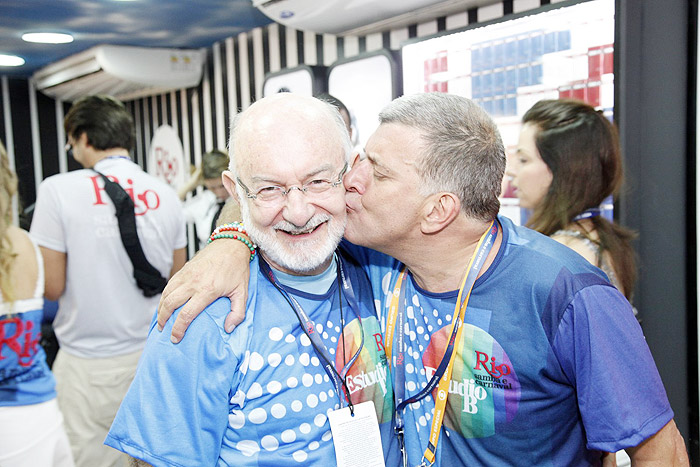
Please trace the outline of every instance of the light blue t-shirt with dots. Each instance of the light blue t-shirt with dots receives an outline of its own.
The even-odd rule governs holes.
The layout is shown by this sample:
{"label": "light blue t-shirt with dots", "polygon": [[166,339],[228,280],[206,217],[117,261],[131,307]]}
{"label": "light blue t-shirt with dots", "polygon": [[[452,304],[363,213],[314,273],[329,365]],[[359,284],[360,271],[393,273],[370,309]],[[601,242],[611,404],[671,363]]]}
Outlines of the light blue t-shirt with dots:
{"label": "light blue t-shirt with dots", "polygon": [[[241,466],[292,465],[336,465],[328,414],[340,406],[341,401],[320,360],[289,304],[260,271],[256,258],[252,264],[246,318],[230,335],[223,330],[223,322],[230,309],[229,299],[222,298],[211,304],[190,326],[183,340],[175,346],[169,338],[174,319],[170,319],[162,333],[152,328],[133,383],[120,408],[105,443],[155,466],[233,465]],[[387,466],[399,465],[400,457],[395,440],[391,435],[393,396],[380,327],[374,311],[370,285],[364,271],[344,260],[345,271],[358,299],[365,344],[348,374],[347,383],[353,403],[373,400],[379,422]],[[299,303],[314,323],[338,369],[356,353],[360,340],[360,324],[343,294],[342,311],[345,324],[341,334],[341,311],[338,284],[335,280],[325,294],[315,295],[284,287]]]}

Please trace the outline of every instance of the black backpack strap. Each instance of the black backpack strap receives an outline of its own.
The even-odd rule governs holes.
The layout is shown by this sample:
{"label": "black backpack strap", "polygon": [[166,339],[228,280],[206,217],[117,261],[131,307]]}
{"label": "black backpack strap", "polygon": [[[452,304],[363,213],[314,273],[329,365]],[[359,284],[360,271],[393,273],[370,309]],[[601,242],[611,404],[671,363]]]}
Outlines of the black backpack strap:
{"label": "black backpack strap", "polygon": [[138,286],[146,297],[151,297],[162,292],[168,282],[153,265],[146,259],[137,233],[133,201],[126,192],[119,184],[114,182],[101,173],[95,170],[103,179],[106,192],[115,205],[117,218],[122,242],[134,268],[133,276]]}

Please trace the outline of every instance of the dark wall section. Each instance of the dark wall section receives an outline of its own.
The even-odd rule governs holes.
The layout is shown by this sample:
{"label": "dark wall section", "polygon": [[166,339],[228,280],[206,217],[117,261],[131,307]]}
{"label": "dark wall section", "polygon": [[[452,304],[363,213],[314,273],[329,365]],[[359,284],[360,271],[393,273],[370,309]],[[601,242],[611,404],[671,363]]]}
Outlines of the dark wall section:
{"label": "dark wall section", "polygon": [[56,101],[49,97],[40,93],[36,93],[38,112],[39,127],[41,130],[39,133],[43,174],[55,174],[59,172],[58,148],[56,144],[58,140],[58,130],[55,112]]}
{"label": "dark wall section", "polygon": [[[640,232],[636,245],[641,265],[635,300],[640,313],[643,328],[663,380],[675,414],[675,421],[687,441],[692,423],[697,425],[697,412],[691,416],[689,397],[697,398],[697,391],[689,392],[689,385],[695,378],[697,364],[691,346],[698,328],[687,326],[695,322],[694,285],[696,278],[687,274],[694,269],[687,266],[696,259],[688,255],[688,245],[694,245],[696,239],[687,237],[689,223],[695,224],[694,197],[694,177],[687,177],[694,167],[694,152],[688,150],[686,137],[688,113],[688,29],[689,7],[687,0],[617,0],[616,93],[616,115],[626,159],[627,189],[620,201],[620,222]],[[697,460],[697,431],[690,454]]]}
{"label": "dark wall section", "polygon": [[[698,109],[697,102],[698,91],[697,86],[698,68],[697,64],[698,56],[698,0],[689,0],[688,45],[688,88],[687,99],[688,105],[687,134],[688,161],[686,177],[688,189],[687,212],[692,213],[698,213],[697,192],[697,172],[698,168],[697,159],[697,113]],[[689,413],[689,435],[693,465],[697,465],[700,461],[700,445],[699,441],[700,429],[698,417],[700,413],[700,401],[698,396],[700,389],[700,375],[695,371],[688,371]],[[689,366],[698,368],[698,332],[698,314],[694,312],[688,312],[688,344],[689,348],[688,357]],[[697,287],[688,287],[688,310],[698,310],[698,302]],[[693,283],[697,284],[698,265],[696,261],[687,261],[687,275]],[[687,239],[698,239],[698,230],[697,221],[686,223]],[[696,241],[688,241],[687,246],[687,258],[698,258],[698,246]]]}
{"label": "dark wall section", "polygon": [[33,151],[31,125],[28,81],[23,79],[9,79],[8,83],[10,99],[12,103],[11,107],[12,137],[14,142],[15,160],[15,170],[20,182],[18,188],[20,207],[24,208],[34,203],[35,199],[35,170],[33,158]]}

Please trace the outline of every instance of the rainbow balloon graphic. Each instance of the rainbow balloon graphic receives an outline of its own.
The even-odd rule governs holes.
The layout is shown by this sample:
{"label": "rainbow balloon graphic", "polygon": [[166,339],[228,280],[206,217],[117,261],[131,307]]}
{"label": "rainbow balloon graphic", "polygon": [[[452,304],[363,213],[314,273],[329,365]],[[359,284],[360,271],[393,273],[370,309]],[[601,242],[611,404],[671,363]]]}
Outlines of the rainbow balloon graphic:
{"label": "rainbow balloon graphic", "polygon": [[[389,422],[392,418],[393,408],[393,388],[384,348],[382,334],[377,321],[372,319],[365,319],[360,327],[359,321],[356,319],[346,324],[342,335],[339,339],[336,351],[336,368],[341,369],[355,354],[361,343],[361,329],[365,332],[364,344],[359,356],[348,372],[346,382],[354,403],[373,400],[379,423]],[[343,351],[343,341],[346,347]]]}
{"label": "rainbow balloon graphic", "polygon": [[[515,417],[521,396],[520,383],[510,360],[500,345],[486,332],[479,328],[469,324],[464,324],[461,343],[456,343],[456,357],[452,372],[444,425],[467,438],[479,438],[493,435],[501,425],[510,421]],[[434,333],[422,358],[427,376],[431,377],[445,352],[451,326],[445,326]],[[437,388],[433,392],[433,399],[436,394]]]}

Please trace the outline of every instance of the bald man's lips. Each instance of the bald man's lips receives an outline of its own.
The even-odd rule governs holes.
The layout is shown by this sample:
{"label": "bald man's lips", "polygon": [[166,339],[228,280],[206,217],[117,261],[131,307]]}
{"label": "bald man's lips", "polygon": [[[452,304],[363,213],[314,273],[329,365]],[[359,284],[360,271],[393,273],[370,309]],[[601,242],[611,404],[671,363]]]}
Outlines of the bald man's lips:
{"label": "bald man's lips", "polygon": [[278,229],[278,231],[286,234],[292,236],[301,236],[310,234],[315,231],[321,226],[325,224],[328,221],[324,221],[314,226],[301,230],[291,230]]}

